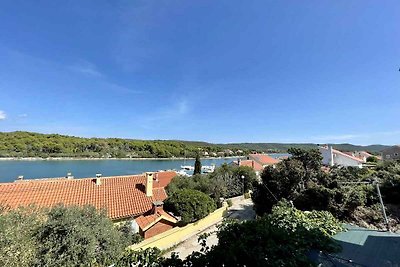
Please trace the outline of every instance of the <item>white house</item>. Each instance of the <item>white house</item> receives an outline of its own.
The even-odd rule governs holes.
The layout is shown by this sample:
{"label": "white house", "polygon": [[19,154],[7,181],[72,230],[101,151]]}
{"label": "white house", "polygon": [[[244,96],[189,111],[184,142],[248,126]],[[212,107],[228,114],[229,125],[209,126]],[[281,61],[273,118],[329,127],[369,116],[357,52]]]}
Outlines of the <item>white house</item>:
{"label": "white house", "polygon": [[322,155],[323,159],[323,164],[326,165],[332,166],[336,165],[349,167],[347,166],[362,168],[363,160],[359,158],[346,154],[338,150],[332,148],[332,146],[321,146],[320,145],[319,150]]}

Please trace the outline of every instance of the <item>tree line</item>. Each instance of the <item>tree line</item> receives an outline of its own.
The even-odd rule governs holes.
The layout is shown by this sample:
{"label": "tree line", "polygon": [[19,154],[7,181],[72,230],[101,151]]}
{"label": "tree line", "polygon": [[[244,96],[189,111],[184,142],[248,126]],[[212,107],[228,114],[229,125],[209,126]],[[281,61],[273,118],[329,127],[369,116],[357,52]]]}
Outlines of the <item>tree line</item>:
{"label": "tree line", "polygon": [[225,148],[207,143],[178,141],[150,140],[139,140],[112,138],[84,138],[54,134],[43,134],[27,132],[10,132],[8,133],[0,132],[0,157],[71,157],[104,158],[147,158],[194,157],[199,153],[203,152],[214,153],[224,151]]}

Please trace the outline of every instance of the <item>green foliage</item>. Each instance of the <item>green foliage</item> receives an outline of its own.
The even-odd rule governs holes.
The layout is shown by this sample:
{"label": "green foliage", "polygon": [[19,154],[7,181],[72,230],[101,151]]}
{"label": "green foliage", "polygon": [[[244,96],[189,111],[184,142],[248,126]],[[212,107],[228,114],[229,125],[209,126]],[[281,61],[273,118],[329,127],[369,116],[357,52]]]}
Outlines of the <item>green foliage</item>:
{"label": "green foliage", "polygon": [[219,240],[217,245],[210,248],[205,246],[203,251],[191,254],[184,262],[185,266],[314,266],[307,257],[307,253],[312,249],[321,250],[327,252],[336,252],[339,248],[335,245],[330,237],[337,232],[341,230],[340,224],[327,212],[321,212],[308,214],[282,205],[275,209],[272,215],[263,217],[254,221],[247,221],[242,223],[231,221],[226,222],[220,226],[217,235]]}
{"label": "green foliage", "polygon": [[115,265],[115,267],[125,267],[129,266],[146,267],[156,267],[163,266],[161,265],[164,259],[161,256],[161,252],[159,249],[155,248],[148,248],[144,250],[134,251],[129,249],[125,251],[123,255],[118,261]]}
{"label": "green foliage", "polygon": [[181,189],[194,189],[203,192],[211,197],[217,205],[221,205],[220,198],[228,198],[238,196],[242,194],[244,189],[246,192],[253,189],[253,184],[257,183],[255,172],[250,167],[244,166],[237,167],[239,166],[224,164],[217,168],[216,168],[214,172],[210,174],[195,175],[191,177],[179,176],[175,177],[167,187],[167,191],[169,195]]}
{"label": "green foliage", "polygon": [[384,201],[388,203],[400,204],[400,162],[396,161],[387,161],[377,166],[376,173],[376,177],[382,182],[382,186],[381,190],[384,197]]}
{"label": "green foliage", "polygon": [[231,207],[233,204],[231,199],[228,199],[227,201],[228,207]]}
{"label": "green foliage", "polygon": [[[244,151],[245,154],[251,151],[266,152],[285,152],[292,147],[303,149],[313,149],[317,148],[317,144],[286,144],[264,143],[221,144],[212,144],[204,142],[180,141],[170,141],[156,140],[152,141],[109,138],[83,138],[54,134],[43,134],[28,132],[19,132],[0,133],[0,157],[102,157],[107,158],[112,157],[119,158],[142,157],[146,158],[151,157],[163,158],[172,157],[195,157],[199,150],[210,152],[217,152],[229,149],[234,151],[239,149]],[[369,146],[365,147],[346,144],[339,144],[334,145],[337,149],[347,151],[364,150],[372,152],[378,152],[388,147],[379,145]]]}
{"label": "green foliage", "polygon": [[121,232],[123,236],[126,240],[124,242],[129,245],[138,243],[142,241],[143,241],[143,239],[140,235],[139,233],[134,233],[132,228],[132,224],[131,221],[126,221],[118,226],[117,229]]}
{"label": "green foliage", "polygon": [[280,200],[285,199],[293,201],[294,206],[302,210],[325,210],[330,212],[337,218],[351,221],[355,210],[366,205],[371,206],[377,203],[376,190],[372,184],[356,184],[359,182],[368,182],[377,176],[384,182],[382,190],[386,200],[394,201],[400,197],[400,175],[396,176],[396,173],[400,174],[400,168],[394,163],[378,166],[376,171],[365,168],[339,167],[332,167],[328,174],[321,170],[321,157],[318,151],[303,151],[299,149],[289,149],[293,156],[276,165],[276,168],[269,167],[265,169],[261,176],[262,180],[262,184],[256,184],[252,196],[256,212],[260,215],[271,212],[272,208]]}
{"label": "green foliage", "polygon": [[284,228],[289,231],[293,232],[306,230],[306,233],[300,233],[305,235],[307,234],[316,235],[309,238],[311,247],[316,247],[328,239],[323,237],[330,237],[343,230],[340,222],[330,213],[326,211],[301,211],[295,208],[292,208],[288,202],[282,201],[273,207],[271,215],[269,217],[272,223],[280,228]]}
{"label": "green foliage", "polygon": [[262,183],[260,184],[256,184],[252,196],[252,198],[256,212],[260,215],[271,211],[272,207],[281,199],[284,198],[289,200],[293,200],[302,187],[309,178],[305,176],[306,172],[301,161],[293,158],[290,158],[277,164],[275,168],[271,166],[265,168],[261,175]]}
{"label": "green foliage", "polygon": [[158,158],[181,157],[195,157],[200,147],[201,151],[214,152],[222,151],[226,148],[222,146],[201,142],[175,141],[153,140],[139,140],[108,138],[83,138],[54,134],[43,134],[27,132],[16,132],[0,133],[0,157],[84,157],[91,158],[95,157],[104,158],[136,158],[140,157],[147,158],[151,157]]}
{"label": "green foliage", "polygon": [[71,207],[57,206],[49,211],[46,221],[39,227],[35,236],[37,241],[38,249],[38,266],[86,266],[90,265],[105,266],[111,265],[119,258],[127,244],[123,242],[122,234],[118,231],[104,213],[100,213],[93,207]]}
{"label": "green foliage", "polygon": [[22,208],[4,213],[0,213],[0,266],[14,266],[29,267],[33,264],[37,257],[37,243],[34,237],[34,235],[41,222],[42,218],[41,217],[42,213],[38,210],[32,207],[27,208]]}
{"label": "green foliage", "polygon": [[200,251],[194,252],[185,259],[181,260],[175,255],[167,259],[161,257],[157,249],[149,249],[136,252],[127,252],[129,256],[124,256],[124,265],[116,266],[125,266],[140,261],[143,265],[138,266],[153,266],[157,267],[166,266],[182,267],[245,266],[314,266],[307,256],[308,252],[312,249],[320,250],[327,253],[338,252],[339,248],[330,237],[342,230],[339,222],[329,212],[303,212],[290,207],[287,203],[283,202],[273,208],[273,213],[253,221],[248,221],[240,223],[234,220],[227,220],[217,228],[218,244],[208,248],[206,241],[209,234],[201,235],[198,240],[202,247]]}
{"label": "green foliage", "polygon": [[193,175],[201,174],[202,171],[201,170],[202,166],[199,153],[196,156],[194,166],[194,171]]}
{"label": "green foliage", "polygon": [[367,157],[366,161],[369,163],[378,163],[378,158],[374,156],[370,156],[368,157]]}
{"label": "green foliage", "polygon": [[209,196],[204,193],[197,190],[189,189],[181,189],[176,191],[166,200],[165,205],[165,209],[170,211],[174,213],[174,215],[180,216],[183,223],[189,223],[203,218],[216,209],[216,206],[214,202]]}

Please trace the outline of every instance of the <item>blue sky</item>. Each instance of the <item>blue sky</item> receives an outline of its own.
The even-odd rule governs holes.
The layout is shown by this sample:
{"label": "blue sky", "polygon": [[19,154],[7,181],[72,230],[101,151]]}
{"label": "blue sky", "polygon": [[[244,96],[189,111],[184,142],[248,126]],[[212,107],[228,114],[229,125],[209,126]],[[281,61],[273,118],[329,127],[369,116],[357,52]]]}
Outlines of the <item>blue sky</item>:
{"label": "blue sky", "polygon": [[0,131],[25,130],[46,133],[57,133],[89,137],[120,137],[146,139],[178,139],[217,142],[297,142],[372,144],[376,143],[391,144],[400,143],[400,1],[339,0],[335,1],[238,1],[199,1],[147,0],[140,1],[39,1],[0,1]]}

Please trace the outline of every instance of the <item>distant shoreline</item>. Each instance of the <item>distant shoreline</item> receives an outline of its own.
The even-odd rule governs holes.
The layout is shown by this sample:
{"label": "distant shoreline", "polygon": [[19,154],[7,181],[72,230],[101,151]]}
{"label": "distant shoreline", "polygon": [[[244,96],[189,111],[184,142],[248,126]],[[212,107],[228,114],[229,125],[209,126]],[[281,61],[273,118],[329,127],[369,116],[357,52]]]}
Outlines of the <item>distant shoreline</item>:
{"label": "distant shoreline", "polygon": [[[173,157],[175,158],[86,158],[64,157],[51,157],[47,158],[35,157],[5,157],[1,158],[0,156],[0,161],[64,161],[62,160],[69,161],[81,161],[85,160],[89,161],[100,160],[124,160],[129,161],[129,160],[133,161],[152,160],[193,160],[196,158]],[[226,157],[204,157],[200,159],[223,159],[242,158],[245,156],[228,156]]]}

